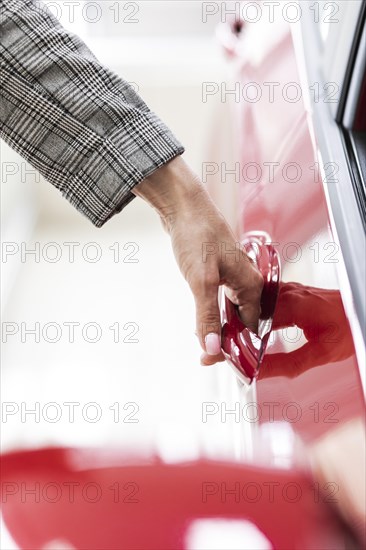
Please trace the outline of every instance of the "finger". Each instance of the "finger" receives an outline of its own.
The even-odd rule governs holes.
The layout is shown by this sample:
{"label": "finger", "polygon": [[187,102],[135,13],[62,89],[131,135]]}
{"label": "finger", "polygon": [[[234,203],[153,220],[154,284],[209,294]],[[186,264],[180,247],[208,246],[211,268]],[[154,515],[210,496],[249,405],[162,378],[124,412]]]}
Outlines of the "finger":
{"label": "finger", "polygon": [[238,306],[240,316],[243,322],[248,328],[254,332],[258,332],[258,322],[260,314],[260,302],[263,285],[263,277],[257,268],[248,261],[243,269],[243,263],[238,263],[231,267],[230,274],[226,276],[226,282],[225,293],[232,302]]}
{"label": "finger", "polygon": [[196,306],[196,319],[197,333],[202,349],[210,356],[214,357],[221,355],[221,325],[219,308],[218,303],[219,276],[215,272],[212,276],[206,274],[199,280],[197,279],[192,287]]}
{"label": "finger", "polygon": [[221,362],[225,360],[223,353],[221,353],[215,356],[210,355],[205,352],[201,355],[200,362],[202,366],[210,366],[216,364],[217,362]]}

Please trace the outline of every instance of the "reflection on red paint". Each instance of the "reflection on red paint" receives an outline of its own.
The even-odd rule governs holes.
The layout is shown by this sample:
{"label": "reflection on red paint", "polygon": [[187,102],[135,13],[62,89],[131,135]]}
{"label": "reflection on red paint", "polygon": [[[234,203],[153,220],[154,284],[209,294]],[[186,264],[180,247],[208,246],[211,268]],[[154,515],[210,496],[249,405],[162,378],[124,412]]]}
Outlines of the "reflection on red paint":
{"label": "reflection on red paint", "polygon": [[[305,473],[244,465],[203,461],[171,465],[163,464],[158,458],[152,458],[150,463],[135,461],[133,465],[124,462],[116,453],[108,458],[98,458],[98,452],[67,449],[46,449],[36,451],[12,453],[2,456],[2,511],[8,530],[22,549],[40,549],[54,540],[63,540],[76,549],[101,550],[162,550],[190,550],[188,536],[192,523],[198,519],[245,520],[254,525],[270,542],[275,549],[318,548],[333,550],[346,550],[348,533],[323,497],[319,485]],[[249,540],[242,540],[242,548],[252,548]]]}
{"label": "reflection on red paint", "polygon": [[338,290],[320,289],[302,285],[298,283],[285,283],[281,286],[273,323],[272,330],[279,331],[278,336],[286,339],[284,329],[296,326],[303,332],[307,342],[299,348],[292,351],[277,353],[267,353],[260,368],[259,379],[281,376],[293,378],[315,367],[344,360],[354,354],[354,348],[352,336],[345,315],[340,293]]}

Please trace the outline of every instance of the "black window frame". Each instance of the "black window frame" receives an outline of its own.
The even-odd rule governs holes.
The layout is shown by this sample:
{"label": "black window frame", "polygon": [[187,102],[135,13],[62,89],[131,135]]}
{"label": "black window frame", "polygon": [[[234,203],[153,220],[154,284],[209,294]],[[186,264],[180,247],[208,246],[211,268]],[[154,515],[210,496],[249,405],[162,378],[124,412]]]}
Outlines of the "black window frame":
{"label": "black window frame", "polygon": [[[350,88],[357,57],[361,48],[365,47],[362,43],[362,39],[363,33],[366,27],[366,2],[363,2],[355,31],[355,34],[346,71],[345,77],[336,118],[336,121],[340,129],[342,140],[346,155],[347,162],[353,189],[361,217],[364,230],[366,233],[366,120],[363,129],[347,128],[344,122],[346,106],[349,99]],[[366,110],[366,62],[364,70],[355,112],[357,113],[361,102],[364,101]]]}

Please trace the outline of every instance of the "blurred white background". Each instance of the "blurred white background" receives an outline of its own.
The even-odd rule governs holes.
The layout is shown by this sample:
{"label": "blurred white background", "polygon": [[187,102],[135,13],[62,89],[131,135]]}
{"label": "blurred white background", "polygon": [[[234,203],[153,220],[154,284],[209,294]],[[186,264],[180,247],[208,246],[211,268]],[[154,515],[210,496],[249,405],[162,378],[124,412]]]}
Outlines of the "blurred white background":
{"label": "blurred white background", "polygon": [[[196,457],[201,454],[218,457],[236,457],[234,430],[239,429],[235,419],[222,424],[219,412],[202,423],[203,402],[237,401],[235,380],[227,365],[205,369],[199,365],[200,348],[194,334],[195,320],[193,298],[175,263],[169,241],[155,213],[138,198],[101,229],[96,229],[2,141],[2,239],[3,243],[2,278],[3,307],[2,384],[2,450],[49,445],[116,446],[141,452],[158,452],[169,461]],[[213,17],[203,24],[201,1],[152,1],[143,2],[77,2],[73,15],[65,2],[45,2],[65,26],[82,37],[100,60],[136,87],[148,106],[161,117],[186,147],[185,158],[199,174],[212,137],[213,120],[223,119],[222,132],[214,138],[227,143],[230,139],[219,99],[202,103],[202,82],[228,80],[229,67],[214,36],[218,20]],[[74,341],[70,342],[70,323],[76,323]],[[75,261],[70,261],[70,247],[74,247]],[[26,330],[36,328],[39,338]],[[72,405],[75,413],[74,421],[70,421]],[[36,409],[36,414],[27,414],[26,409]],[[118,343],[114,341],[119,326]]]}

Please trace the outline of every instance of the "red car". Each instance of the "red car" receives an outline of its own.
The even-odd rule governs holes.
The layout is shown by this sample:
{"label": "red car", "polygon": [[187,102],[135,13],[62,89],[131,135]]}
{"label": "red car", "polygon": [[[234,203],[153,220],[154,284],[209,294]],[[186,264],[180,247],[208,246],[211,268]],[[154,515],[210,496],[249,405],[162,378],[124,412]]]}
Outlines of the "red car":
{"label": "red car", "polygon": [[[237,228],[239,262],[242,248],[256,261],[265,278],[259,336],[244,327],[234,306],[222,295],[222,349],[233,371],[230,381],[236,399],[238,461],[234,463],[203,460],[167,465],[157,457],[129,462],[111,453],[70,449],[46,449],[2,455],[2,510],[5,524],[20,548],[205,550],[222,549],[334,549],[362,548],[365,543],[365,295],[366,157],[365,2],[275,3],[235,2],[237,12],[219,26],[218,33],[234,71],[231,84],[214,84],[209,93],[221,93],[221,102],[230,102],[240,154],[234,165],[217,165],[214,178],[206,177],[210,192],[224,210],[226,173],[234,173],[240,199],[230,223]],[[225,9],[225,5],[207,2],[206,9]],[[207,408],[206,415],[223,414],[218,408]]]}

